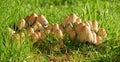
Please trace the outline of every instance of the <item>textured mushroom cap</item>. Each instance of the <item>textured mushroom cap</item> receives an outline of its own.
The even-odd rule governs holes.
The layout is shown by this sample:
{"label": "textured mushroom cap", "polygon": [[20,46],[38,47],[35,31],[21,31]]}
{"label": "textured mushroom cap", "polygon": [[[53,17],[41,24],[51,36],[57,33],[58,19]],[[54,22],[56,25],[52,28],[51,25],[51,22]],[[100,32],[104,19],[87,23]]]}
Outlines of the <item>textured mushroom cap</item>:
{"label": "textured mushroom cap", "polygon": [[34,34],[33,33],[31,37],[33,41],[34,40],[36,41],[39,40],[41,37],[41,33],[38,31],[37,30]]}
{"label": "textured mushroom cap", "polygon": [[45,33],[41,32],[41,38],[39,39],[44,40],[45,40],[47,36],[46,35]]}
{"label": "textured mushroom cap", "polygon": [[52,29],[54,33],[55,31],[60,29],[58,24],[56,23],[54,25],[53,23]]}
{"label": "textured mushroom cap", "polygon": [[32,28],[35,30],[44,30],[43,26],[37,21],[32,25]]}
{"label": "textured mushroom cap", "polygon": [[75,38],[76,34],[74,30],[70,30],[69,37],[71,40]]}
{"label": "textured mushroom cap", "polygon": [[107,36],[107,34],[104,28],[100,28],[99,27],[98,32],[97,34],[103,38],[106,38]]}
{"label": "textured mushroom cap", "polygon": [[35,33],[33,28],[29,28],[28,31],[28,35],[30,36]]}
{"label": "textured mushroom cap", "polygon": [[93,37],[92,32],[89,28],[88,26],[85,26],[81,27],[80,31],[78,33],[77,39],[82,42],[82,41],[86,41],[91,42],[93,41]]}
{"label": "textured mushroom cap", "polygon": [[82,22],[81,19],[77,18],[75,24],[78,24]]}
{"label": "textured mushroom cap", "polygon": [[37,14],[33,13],[32,13],[27,21],[26,19],[27,24],[28,22],[28,26],[29,26],[33,25],[37,18],[38,17]]}
{"label": "textured mushroom cap", "polygon": [[97,36],[95,32],[93,31],[92,30],[93,37],[93,41],[90,43],[97,44],[97,37],[96,39]]}
{"label": "textured mushroom cap", "polygon": [[39,21],[37,22],[41,23],[42,26],[45,27],[48,25],[48,21],[47,20],[43,15],[39,15],[36,21]]}
{"label": "textured mushroom cap", "polygon": [[17,26],[19,30],[20,30],[25,27],[26,23],[24,19],[20,19],[19,22],[18,26]]}
{"label": "textured mushroom cap", "polygon": [[70,13],[69,20],[71,23],[75,23],[77,18],[79,18],[75,15],[77,14],[72,13],[71,15]]}
{"label": "textured mushroom cap", "polygon": [[83,23],[87,26],[89,27],[90,30],[91,28],[91,26],[88,21],[84,21]]}
{"label": "textured mushroom cap", "polygon": [[63,34],[61,30],[59,29],[55,31],[53,31],[54,35],[54,37],[59,38],[57,39],[62,39],[63,38]]}
{"label": "textured mushroom cap", "polygon": [[81,31],[81,28],[86,25],[84,24],[86,23],[80,23],[75,25],[75,29],[76,33],[80,33],[78,32]]}
{"label": "textured mushroom cap", "polygon": [[98,22],[94,20],[93,22],[92,20],[92,30],[96,32],[98,31]]}
{"label": "textured mushroom cap", "polygon": [[69,22],[69,16],[66,16],[62,21],[62,26],[65,27]]}
{"label": "textured mushroom cap", "polygon": [[97,35],[96,39],[97,37],[97,41],[96,45],[98,45],[102,43],[102,37]]}

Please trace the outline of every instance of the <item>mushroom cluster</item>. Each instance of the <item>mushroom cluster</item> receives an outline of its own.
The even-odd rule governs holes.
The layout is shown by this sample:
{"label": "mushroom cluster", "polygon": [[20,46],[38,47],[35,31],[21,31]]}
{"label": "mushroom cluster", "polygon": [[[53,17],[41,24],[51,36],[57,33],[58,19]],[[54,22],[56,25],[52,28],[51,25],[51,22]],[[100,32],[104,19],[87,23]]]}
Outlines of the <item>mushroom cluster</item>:
{"label": "mushroom cluster", "polygon": [[[98,28],[98,22],[94,20],[95,21],[84,21],[82,22],[80,18],[73,13],[68,16],[65,17],[60,25],[56,23],[49,24],[46,18],[42,15],[37,15],[34,13],[30,15],[25,17],[25,18],[20,19],[18,24],[17,27],[19,29],[15,31],[10,28],[8,28],[9,31],[12,35],[13,40],[15,38],[19,39],[22,38],[22,39],[25,38],[25,34],[29,34],[28,35],[32,40],[37,41],[39,40],[40,41],[46,40],[47,36],[47,35],[51,35],[60,40],[62,40],[64,37],[64,35],[67,35],[70,40],[76,39],[76,40],[80,42],[84,42],[86,41],[93,44],[97,45],[102,43],[102,39],[107,37],[107,34],[104,28]],[[20,35],[19,33],[20,31]]]}

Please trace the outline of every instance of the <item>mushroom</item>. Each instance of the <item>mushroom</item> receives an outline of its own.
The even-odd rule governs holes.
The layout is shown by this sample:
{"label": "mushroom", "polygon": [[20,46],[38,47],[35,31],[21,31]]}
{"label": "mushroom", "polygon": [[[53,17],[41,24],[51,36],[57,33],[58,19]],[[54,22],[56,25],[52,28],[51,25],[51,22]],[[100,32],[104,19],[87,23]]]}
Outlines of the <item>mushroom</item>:
{"label": "mushroom", "polygon": [[42,26],[45,27],[48,25],[48,21],[47,20],[43,15],[39,15],[36,21],[39,21],[37,22],[41,23]]}
{"label": "mushroom", "polygon": [[30,36],[35,33],[33,28],[29,28],[28,31],[28,36]]}
{"label": "mushroom", "polygon": [[70,13],[69,20],[71,23],[75,23],[77,18],[79,18],[75,15],[77,14],[72,13],[71,15]]}
{"label": "mushroom", "polygon": [[36,41],[40,39],[41,37],[41,33],[38,31],[37,30],[34,34],[33,33],[31,37],[32,39],[32,40]]}
{"label": "mushroom", "polygon": [[95,37],[97,38],[97,42],[96,45],[98,45],[102,43],[102,37],[98,35]]}
{"label": "mushroom", "polygon": [[92,20],[92,30],[96,32],[98,31],[98,22],[94,20],[93,22]]}
{"label": "mushroom", "polygon": [[92,30],[93,37],[93,41],[89,43],[97,44],[97,36],[95,32],[93,31]]}
{"label": "mushroom", "polygon": [[103,38],[106,38],[107,36],[107,34],[104,28],[99,28],[97,34]]}
{"label": "mushroom", "polygon": [[54,35],[55,38],[62,39],[63,38],[63,34],[61,30],[60,29],[56,29],[58,30],[53,31]]}
{"label": "mushroom", "polygon": [[66,29],[65,27],[65,31],[71,40],[74,39],[74,38],[76,34],[73,28],[72,24],[67,24]]}
{"label": "mushroom", "polygon": [[91,27],[88,21],[84,21],[83,23],[87,26],[89,27],[90,30],[91,28]]}
{"label": "mushroom", "polygon": [[34,30],[44,30],[43,26],[37,21],[32,25],[32,26]]}
{"label": "mushroom", "polygon": [[19,30],[20,30],[25,27],[26,23],[24,19],[20,19],[19,22],[18,26],[17,26]]}
{"label": "mushroom", "polygon": [[85,41],[92,42],[93,41],[93,37],[92,32],[89,28],[88,26],[84,25],[84,27],[83,25],[77,35],[77,39],[82,42]]}
{"label": "mushroom", "polygon": [[63,19],[62,24],[62,26],[64,27],[68,24],[69,20],[68,22],[69,19],[69,16],[67,16]]}
{"label": "mushroom", "polygon": [[33,13],[32,13],[29,18],[26,22],[28,23],[28,27],[29,26],[33,25],[37,18],[38,17],[37,14]]}
{"label": "mushroom", "polygon": [[84,25],[85,27],[85,23],[80,23],[75,25],[75,29],[76,33],[80,33],[79,32]]}
{"label": "mushroom", "polygon": [[40,38],[43,42],[45,40],[47,36],[46,35],[44,32],[41,32],[41,38]]}
{"label": "mushroom", "polygon": [[81,19],[77,18],[75,24],[78,24],[82,22]]}

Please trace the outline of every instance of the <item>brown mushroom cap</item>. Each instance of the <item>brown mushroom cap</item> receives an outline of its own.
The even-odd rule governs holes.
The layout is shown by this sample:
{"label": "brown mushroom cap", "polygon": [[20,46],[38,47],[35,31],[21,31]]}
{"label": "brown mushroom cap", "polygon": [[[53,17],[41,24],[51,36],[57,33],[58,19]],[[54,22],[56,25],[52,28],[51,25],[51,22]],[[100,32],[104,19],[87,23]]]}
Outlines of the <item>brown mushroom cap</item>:
{"label": "brown mushroom cap", "polygon": [[20,19],[19,21],[18,28],[20,30],[25,27],[26,23],[24,19]]}
{"label": "brown mushroom cap", "polygon": [[103,38],[106,38],[107,36],[107,34],[104,28],[100,28],[99,27],[98,32],[97,34]]}
{"label": "brown mushroom cap", "polygon": [[55,31],[53,31],[54,35],[54,37],[59,38],[57,39],[62,39],[63,38],[63,34],[61,30],[59,29]]}
{"label": "brown mushroom cap", "polygon": [[44,27],[48,25],[48,21],[47,20],[43,15],[39,15],[36,21],[37,21]]}
{"label": "brown mushroom cap", "polygon": [[71,15],[70,13],[69,20],[71,23],[75,23],[77,18],[79,18],[75,15],[77,14],[72,13]]}
{"label": "brown mushroom cap", "polygon": [[102,37],[97,35],[97,45],[102,43]]}
{"label": "brown mushroom cap", "polygon": [[37,21],[32,25],[32,26],[34,30],[44,30],[43,26]]}
{"label": "brown mushroom cap", "polygon": [[32,13],[29,18],[26,22],[28,23],[28,27],[29,26],[33,25],[37,18],[38,17],[37,14],[33,13]]}
{"label": "brown mushroom cap", "polygon": [[35,33],[33,28],[29,28],[28,31],[28,35],[30,36]]}
{"label": "brown mushroom cap", "polygon": [[92,20],[92,30],[96,32],[98,31],[98,22],[94,20],[93,22]]}
{"label": "brown mushroom cap", "polygon": [[79,32],[77,37],[79,41],[85,41],[92,42],[93,41],[93,37],[92,32],[89,28],[89,27],[85,25],[85,26],[82,27]]}
{"label": "brown mushroom cap", "polygon": [[63,19],[62,24],[63,28],[64,27],[68,24],[69,20],[69,16],[67,16]]}

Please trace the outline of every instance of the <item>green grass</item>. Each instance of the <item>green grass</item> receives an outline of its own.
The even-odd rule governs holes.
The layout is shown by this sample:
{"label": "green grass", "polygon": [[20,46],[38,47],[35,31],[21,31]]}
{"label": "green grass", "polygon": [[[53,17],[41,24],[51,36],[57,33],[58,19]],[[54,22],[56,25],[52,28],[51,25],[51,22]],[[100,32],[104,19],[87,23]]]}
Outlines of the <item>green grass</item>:
{"label": "green grass", "polygon": [[[4,0],[0,1],[0,62],[21,62],[25,61],[30,62],[48,62],[48,59],[49,57],[54,58],[58,58],[62,59],[59,61],[63,62],[61,61],[65,59],[72,61],[70,62],[94,62],[92,61],[99,62],[119,62],[120,60],[120,41],[118,41],[118,39],[120,36],[120,27],[119,29],[120,23],[120,1],[118,0],[95,0],[86,0],[82,1],[76,0],[44,0],[21,0]],[[18,22],[19,18],[22,18],[33,13],[33,12],[39,15],[40,14],[42,14],[48,19],[49,23],[58,23],[60,24],[64,17],[69,15],[70,13],[74,13],[80,18],[83,20],[97,20],[99,23],[99,27],[105,28],[106,32],[107,30],[108,37],[101,42],[103,42],[102,45],[96,46],[83,43],[78,44],[76,47],[70,43],[69,43],[70,41],[69,40],[65,40],[67,45],[63,50],[67,49],[69,53],[66,54],[59,52],[50,51],[50,54],[44,53],[42,53],[39,49],[35,48],[34,49],[30,48],[30,40],[27,38],[24,43],[20,42],[20,46],[18,44],[14,44],[14,42],[18,42],[20,41],[15,41],[11,40],[11,36],[9,34],[8,36],[7,27],[9,27],[14,28],[14,24],[16,25]],[[41,46],[42,49],[45,46]]]}

